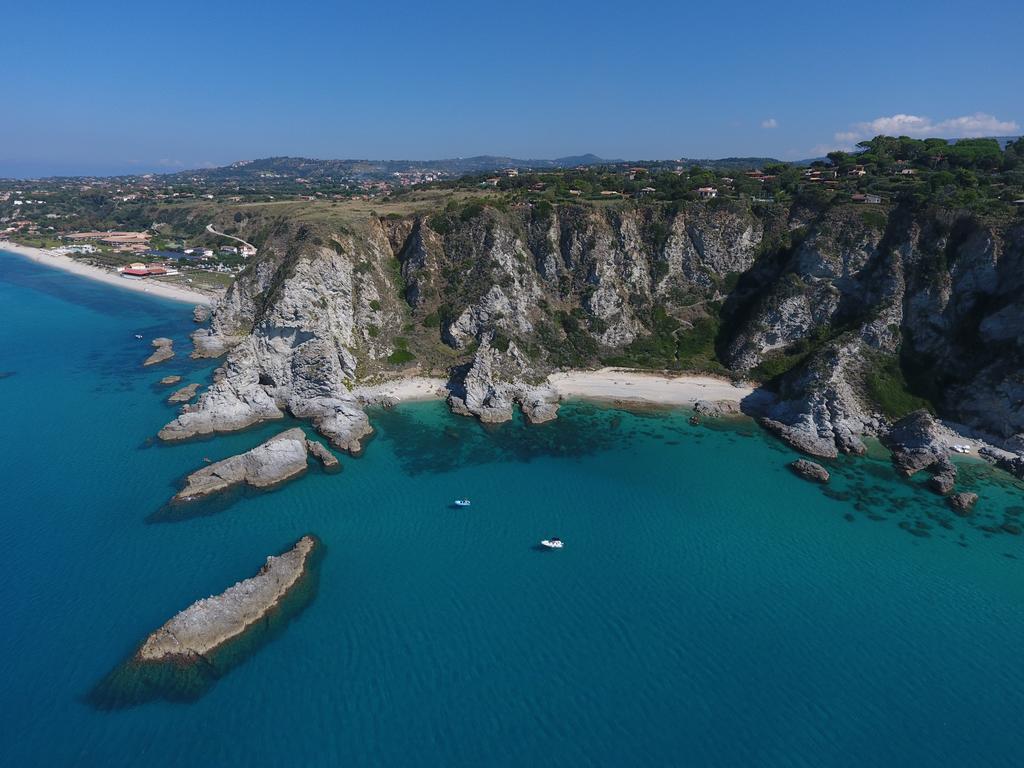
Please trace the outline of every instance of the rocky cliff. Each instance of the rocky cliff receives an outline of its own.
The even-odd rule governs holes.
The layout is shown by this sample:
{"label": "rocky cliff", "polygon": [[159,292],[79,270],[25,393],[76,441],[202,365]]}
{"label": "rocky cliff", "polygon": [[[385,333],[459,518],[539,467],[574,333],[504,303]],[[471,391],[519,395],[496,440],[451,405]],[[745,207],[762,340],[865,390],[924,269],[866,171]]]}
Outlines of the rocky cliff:
{"label": "rocky cliff", "polygon": [[766,381],[778,396],[764,417],[766,425],[806,452],[824,456],[863,451],[862,436],[885,432],[896,418],[923,404],[998,439],[1007,448],[1024,449],[1024,291],[1024,227],[1017,221],[989,221],[948,212],[847,205],[817,211],[778,204],[753,208],[743,203],[580,205],[525,204],[504,209],[451,201],[445,207],[361,221],[284,217],[263,228],[259,253],[216,308],[209,327],[195,333],[196,355],[226,356],[211,387],[160,433],[165,440],[234,429],[288,414],[307,419],[339,448],[356,452],[371,426],[350,391],[355,383],[411,370],[449,376],[452,409],[492,422],[511,419],[515,403],[535,422],[555,417],[554,393],[544,384],[547,374],[559,368],[613,363],[644,367],[705,370]]}

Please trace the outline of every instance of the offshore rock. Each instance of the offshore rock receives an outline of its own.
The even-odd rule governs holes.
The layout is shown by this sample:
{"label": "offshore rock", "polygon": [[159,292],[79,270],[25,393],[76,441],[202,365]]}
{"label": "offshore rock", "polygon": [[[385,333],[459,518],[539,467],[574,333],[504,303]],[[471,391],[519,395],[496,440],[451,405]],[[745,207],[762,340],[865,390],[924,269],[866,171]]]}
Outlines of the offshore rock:
{"label": "offshore rock", "polygon": [[143,366],[149,366],[165,361],[174,357],[173,344],[173,340],[165,337],[161,337],[152,340],[152,346],[156,348],[154,352],[144,361]]}
{"label": "offshore rock", "polygon": [[830,479],[830,474],[824,467],[817,463],[804,459],[797,459],[788,465],[791,470],[800,477],[815,482],[824,483],[828,483]]}
{"label": "offshore rock", "polygon": [[170,375],[163,378],[159,381],[159,385],[168,386],[181,382],[182,378],[180,375]]}
{"label": "offshore rock", "polygon": [[321,443],[315,440],[306,439],[307,450],[320,462],[324,469],[329,470],[335,470],[340,469],[340,463],[333,453]]}
{"label": "offshore rock", "polygon": [[941,495],[948,495],[954,491],[957,474],[956,466],[950,461],[948,457],[944,457],[928,467],[928,471],[932,473],[932,477],[929,478],[928,483],[929,488]]}
{"label": "offshore rock", "polygon": [[192,399],[195,395],[200,385],[197,383],[192,383],[177,390],[168,397],[168,403],[183,403]]}
{"label": "offshore rock", "polygon": [[193,312],[193,320],[197,323],[203,323],[209,320],[211,316],[211,311],[209,307],[205,305],[195,305]]}
{"label": "offshore rock", "polygon": [[969,492],[961,492],[948,497],[948,503],[956,514],[961,517],[966,517],[971,515],[974,506],[978,499],[978,494]]}
{"label": "offshore rock", "polygon": [[249,451],[212,464],[191,474],[186,479],[185,486],[172,500],[176,502],[189,502],[221,492],[242,484],[257,488],[267,488],[278,485],[305,472],[307,468],[307,441],[301,429],[294,428],[281,433]]}
{"label": "offshore rock", "polygon": [[250,627],[264,618],[287,594],[303,575],[308,561],[318,544],[314,537],[308,535],[303,537],[289,550],[281,555],[268,557],[265,564],[255,576],[237,583],[219,595],[199,600],[177,614],[161,627],[151,634],[135,654],[135,660],[144,662],[167,661],[188,664],[196,663],[220,646],[245,632]]}
{"label": "offshore rock", "polygon": [[133,706],[158,698],[176,701],[194,701],[206,692],[218,679],[240,663],[271,637],[282,630],[289,619],[301,612],[315,597],[318,579],[318,566],[324,547],[315,536],[305,535],[281,555],[269,557],[257,574],[237,583],[220,594],[199,600],[176,615],[149,636],[132,656],[104,678],[88,696],[90,703],[103,710]]}

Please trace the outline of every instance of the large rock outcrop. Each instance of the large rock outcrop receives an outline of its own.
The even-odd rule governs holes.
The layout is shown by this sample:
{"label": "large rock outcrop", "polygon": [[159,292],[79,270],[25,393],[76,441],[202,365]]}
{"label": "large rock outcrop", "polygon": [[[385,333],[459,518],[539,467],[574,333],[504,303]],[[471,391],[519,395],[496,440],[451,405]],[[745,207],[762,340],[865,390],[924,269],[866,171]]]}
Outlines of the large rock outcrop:
{"label": "large rock outcrop", "polygon": [[189,475],[186,479],[184,487],[174,497],[174,502],[186,502],[198,500],[243,484],[262,489],[279,485],[305,472],[307,468],[308,445],[305,435],[300,428],[294,428],[279,434],[247,452],[216,462]]}
{"label": "large rock outcrop", "polygon": [[172,662],[178,665],[191,665],[203,661],[215,650],[239,637],[266,618],[301,580],[319,543],[315,537],[307,535],[298,540],[292,548],[280,555],[268,557],[257,575],[237,583],[220,594],[199,600],[177,614],[149,636],[135,654],[134,660],[143,663]]}

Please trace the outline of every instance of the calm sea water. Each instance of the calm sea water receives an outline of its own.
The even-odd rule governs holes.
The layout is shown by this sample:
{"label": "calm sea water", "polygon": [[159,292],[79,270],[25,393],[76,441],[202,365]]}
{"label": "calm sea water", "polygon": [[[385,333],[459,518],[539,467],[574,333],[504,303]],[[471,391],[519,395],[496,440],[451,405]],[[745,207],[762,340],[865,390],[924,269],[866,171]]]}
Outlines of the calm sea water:
{"label": "calm sea water", "polygon": [[[1024,549],[1020,536],[986,531],[1024,511],[1024,491],[1004,476],[968,466],[966,482],[984,494],[973,524],[951,517],[937,497],[894,476],[884,458],[840,462],[829,495],[784,469],[793,454],[751,427],[690,427],[683,412],[632,414],[581,404],[565,408],[559,421],[534,429],[518,423],[488,430],[431,402],[373,414],[378,432],[361,460],[344,458],[340,475],[312,472],[277,492],[245,497],[217,513],[175,522],[148,522],[187,471],[260,442],[282,425],[174,447],[154,445],[149,438],[175,413],[155,381],[172,372],[206,382],[212,366],[187,360],[190,308],[101,286],[0,254],[0,410],[3,489],[0,664],[0,760],[6,765],[198,766],[315,765],[697,765],[738,766],[1021,765],[1024,700]],[[326,543],[319,592],[307,609],[194,703],[157,702],[115,711],[96,710],[86,699],[91,689],[153,629],[198,597],[221,591],[308,531]],[[139,365],[149,351],[136,334],[173,336],[180,356],[151,370]],[[567,540],[562,552],[537,552],[535,542],[551,534]],[[474,499],[469,511],[447,507],[460,494]]]}

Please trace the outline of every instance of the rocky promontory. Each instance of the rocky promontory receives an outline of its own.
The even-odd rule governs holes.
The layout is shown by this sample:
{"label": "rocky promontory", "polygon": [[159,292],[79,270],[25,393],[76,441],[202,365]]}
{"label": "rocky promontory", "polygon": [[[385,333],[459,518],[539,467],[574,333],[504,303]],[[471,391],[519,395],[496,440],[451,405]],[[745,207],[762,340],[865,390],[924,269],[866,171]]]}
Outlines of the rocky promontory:
{"label": "rocky promontory", "polygon": [[892,460],[898,471],[905,476],[910,476],[921,470],[948,459],[948,430],[942,425],[926,410],[918,410],[896,422],[883,439],[884,444],[892,450]]}
{"label": "rocky promontory", "polygon": [[148,366],[163,362],[174,357],[173,340],[165,337],[154,338],[151,343],[155,350],[143,363],[144,366]]}
{"label": "rocky promontory", "polygon": [[270,556],[257,574],[236,584],[218,595],[199,600],[176,615],[149,636],[133,657],[138,662],[172,661],[177,664],[193,664],[207,657],[211,652],[240,635],[267,616],[303,577],[309,561],[319,544],[315,537],[306,534],[289,550],[279,556]]}
{"label": "rocky promontory", "polygon": [[293,428],[279,434],[247,452],[216,462],[189,475],[186,479],[184,488],[173,497],[174,502],[187,502],[197,500],[243,484],[256,488],[269,488],[280,484],[301,474],[307,470],[308,441],[300,428]]}

